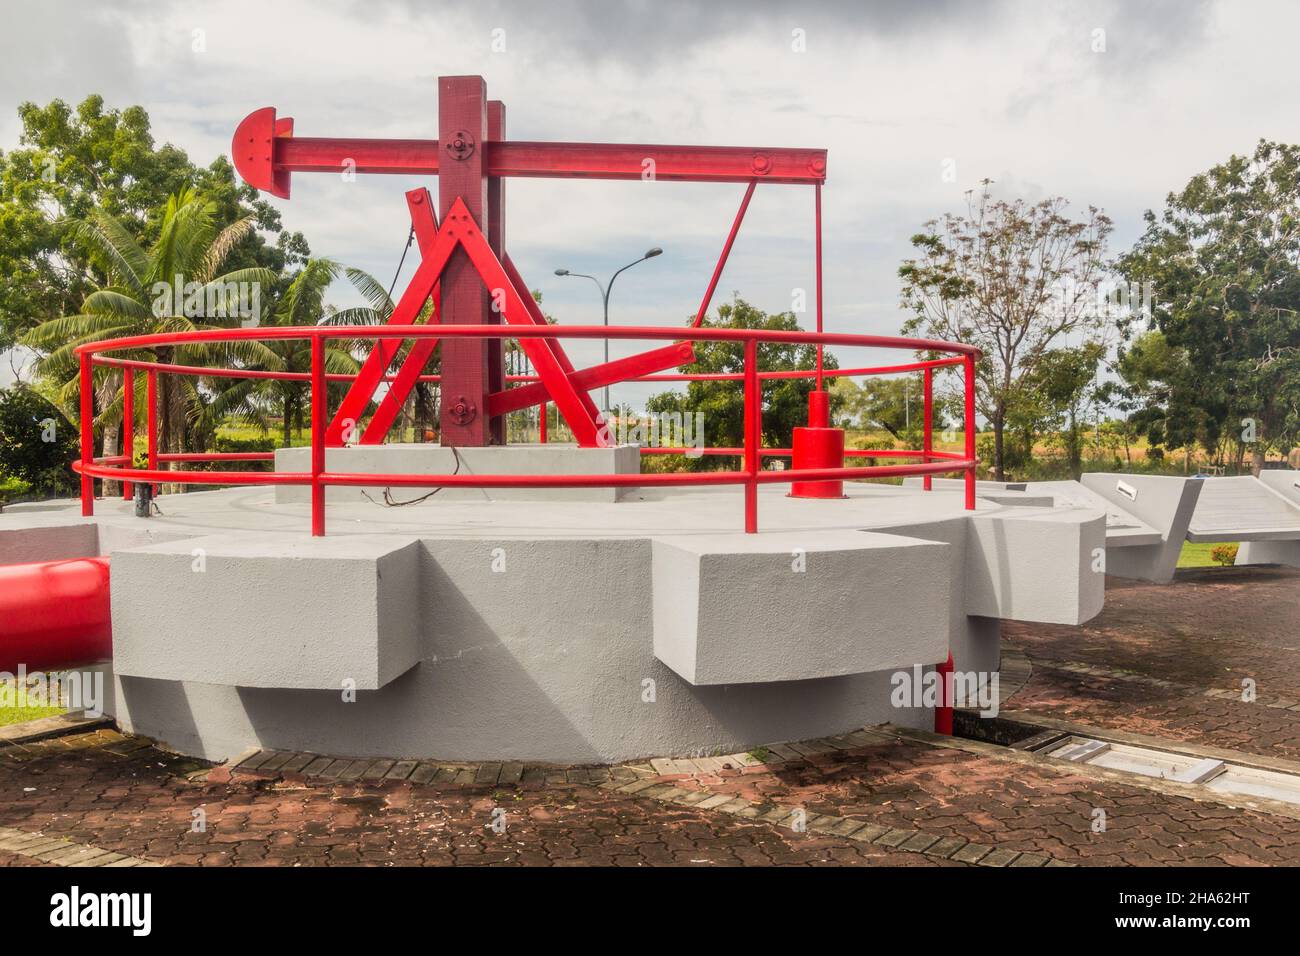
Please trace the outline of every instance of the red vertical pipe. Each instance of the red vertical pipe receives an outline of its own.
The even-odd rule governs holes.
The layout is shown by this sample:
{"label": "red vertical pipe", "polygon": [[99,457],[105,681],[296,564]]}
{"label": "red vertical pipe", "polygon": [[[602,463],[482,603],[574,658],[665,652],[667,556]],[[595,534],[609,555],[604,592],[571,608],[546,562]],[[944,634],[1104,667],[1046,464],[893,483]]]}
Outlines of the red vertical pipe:
{"label": "red vertical pipe", "polygon": [[[157,470],[159,466],[158,457],[158,432],[157,371],[150,368],[147,372],[146,385],[147,422],[147,447],[148,469]],[[152,488],[152,495],[157,496],[159,489],[159,484],[154,484]]]}
{"label": "red vertical pipe", "polygon": [[[928,367],[924,370],[923,377],[924,409],[924,433],[923,446],[924,456],[923,461],[927,464],[931,462],[931,453],[933,449],[933,369]],[[932,490],[932,478],[931,474],[925,474],[923,484],[926,491]]]}
{"label": "red vertical pipe", "polygon": [[93,478],[85,471],[92,464],[94,440],[93,417],[93,382],[90,352],[80,354],[80,432],[82,473],[81,478],[81,490],[82,516],[90,516],[94,515],[94,493]]}
{"label": "red vertical pipe", "polygon": [[965,473],[965,509],[975,510],[975,466],[974,461],[976,453],[975,368],[975,357],[967,353],[964,358],[965,412],[965,457],[972,461]]}
{"label": "red vertical pipe", "polygon": [[[127,367],[123,373],[123,434],[122,441],[123,453],[128,457],[125,467],[132,468],[134,461],[134,369]],[[123,500],[130,500],[133,495],[133,482],[123,481]]]}
{"label": "red vertical pipe", "polygon": [[936,666],[936,672],[940,680],[939,695],[939,701],[935,711],[935,733],[949,736],[953,735],[953,709],[952,676],[955,665],[950,651],[945,662]]}
{"label": "red vertical pipe", "polygon": [[[816,238],[815,249],[816,271],[816,329],[819,334],[823,331],[822,279],[822,186],[819,181],[815,187],[815,202]],[[817,372],[817,391],[824,391],[823,366],[824,344],[819,342],[817,346],[816,368]]]}
{"label": "red vertical pipe", "polygon": [[325,536],[325,488],[319,477],[325,469],[325,437],[328,397],[325,377],[324,338],[318,334],[313,336],[311,343],[311,514],[312,536]]}
{"label": "red vertical pipe", "polygon": [[548,402],[542,402],[539,407],[539,439],[541,444],[546,444],[548,440],[547,433],[548,419]]}
{"label": "red vertical pipe", "polygon": [[744,359],[745,363],[744,406],[745,433],[744,438],[744,455],[745,469],[750,477],[744,487],[745,533],[757,533],[757,496],[758,488],[756,478],[759,469],[761,437],[761,397],[757,365],[757,340],[752,338],[745,341]]}
{"label": "red vertical pipe", "polygon": [[757,180],[751,180],[748,186],[710,281],[692,326],[698,328],[702,324],[728,258],[736,237],[757,184]]}

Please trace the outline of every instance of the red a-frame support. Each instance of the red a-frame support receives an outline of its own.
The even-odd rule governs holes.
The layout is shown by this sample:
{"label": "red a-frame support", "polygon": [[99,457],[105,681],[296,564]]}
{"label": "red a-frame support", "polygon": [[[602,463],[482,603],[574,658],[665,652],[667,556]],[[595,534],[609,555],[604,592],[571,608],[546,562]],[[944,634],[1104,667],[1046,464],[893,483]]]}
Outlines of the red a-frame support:
{"label": "red a-frame support", "polygon": [[[546,321],[505,251],[505,179],[510,176],[747,183],[749,187],[699,312],[704,315],[756,182],[822,184],[826,174],[825,150],[520,142],[505,141],[505,108],[499,101],[487,101],[485,81],[476,75],[439,78],[439,139],[433,140],[294,138],[292,118],[277,119],[274,107],[253,112],[238,126],[231,146],[235,166],[250,185],[287,199],[293,172],[437,174],[441,227],[427,189],[412,190],[406,197],[423,261],[393,309],[391,324],[413,324],[431,297],[434,303],[432,322],[482,324],[534,324]],[[519,340],[541,381],[505,390],[500,341],[452,336],[442,342],[441,433],[443,444],[467,446],[503,443],[505,413],[553,400],[581,445],[604,445],[608,436],[589,390],[693,362],[691,343],[682,342],[577,372],[557,341],[531,338]],[[327,430],[326,444],[382,442],[438,341],[431,338],[415,341],[365,429],[358,436],[359,424],[400,347],[397,341],[381,341],[371,353]]]}

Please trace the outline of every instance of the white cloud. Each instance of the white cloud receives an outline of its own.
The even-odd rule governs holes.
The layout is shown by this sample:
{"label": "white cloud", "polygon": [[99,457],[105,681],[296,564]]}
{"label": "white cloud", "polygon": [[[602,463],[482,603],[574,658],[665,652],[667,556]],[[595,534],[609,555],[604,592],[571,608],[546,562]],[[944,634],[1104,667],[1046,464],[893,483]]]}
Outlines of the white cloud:
{"label": "white cloud", "polygon": [[[826,208],[826,318],[831,330],[895,333],[900,323],[895,272],[919,223],[963,203],[963,192],[985,177],[1030,198],[1061,193],[1077,206],[1100,205],[1117,221],[1117,246],[1137,236],[1142,212],[1195,173],[1262,138],[1299,140],[1292,44],[1300,10],[1287,3],[832,4],[807,11],[773,3],[700,7],[685,3],[563,4],[240,2],[151,4],[25,5],[23,17],[8,17],[0,73],[0,147],[15,143],[15,103],[104,92],[113,106],[138,101],[150,111],[158,140],[175,142],[201,163],[226,150],[236,123],[252,109],[271,104],[296,120],[298,135],[436,136],[436,75],[480,72],[492,96],[506,101],[511,138],[822,147],[830,150]],[[522,180],[509,183],[509,247],[526,278],[545,293],[547,310],[567,321],[599,321],[599,300],[589,283],[554,278],[556,265],[604,275],[656,244],[667,254],[620,277],[612,311],[618,323],[672,324],[695,311],[742,191],[735,186]],[[286,226],[305,232],[314,250],[390,278],[408,228],[402,193],[415,179],[374,177],[349,185],[332,176],[298,174],[292,201],[280,203]],[[788,308],[791,287],[812,288],[812,194],[806,187],[761,187],[719,289],[720,299],[737,290],[768,310]],[[791,52],[791,29],[806,30],[807,53]],[[506,53],[490,52],[493,29],[505,29]],[[205,30],[206,53],[193,52],[195,29]],[[956,182],[942,180],[942,163],[956,164]],[[1105,52],[1093,52],[1096,29],[1105,29]]]}

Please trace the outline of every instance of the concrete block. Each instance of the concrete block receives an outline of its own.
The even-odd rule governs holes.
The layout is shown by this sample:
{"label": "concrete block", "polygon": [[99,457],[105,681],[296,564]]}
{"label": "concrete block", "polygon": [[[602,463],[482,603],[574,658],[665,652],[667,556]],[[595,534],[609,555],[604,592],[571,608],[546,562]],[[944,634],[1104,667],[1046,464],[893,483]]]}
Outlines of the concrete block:
{"label": "concrete block", "polygon": [[1102,611],[1104,593],[1105,517],[1095,509],[1049,509],[1009,508],[999,512],[971,514],[967,540],[965,594],[967,614],[1041,623],[1082,624]]}
{"label": "concrete block", "polygon": [[1138,538],[1119,534],[1107,536],[1107,572],[1116,576],[1165,583],[1173,579],[1178,559],[1204,484],[1203,480],[1166,476],[1101,473],[1088,473],[1081,477],[1082,485],[1156,530],[1162,536],[1159,543],[1140,543]]}
{"label": "concrete block", "polygon": [[814,679],[884,670],[944,659],[948,653],[950,584],[948,544],[896,535],[849,531],[821,531],[805,534],[797,532],[674,535],[653,538],[654,656],[693,685],[719,685]]}
{"label": "concrete block", "polygon": [[1244,541],[1240,543],[1234,565],[1239,566],[1272,564],[1300,568],[1300,540],[1278,541]]}
{"label": "concrete block", "polygon": [[[335,447],[326,450],[326,471],[339,473],[524,475],[529,474],[571,475],[580,474],[640,474],[640,447],[629,445],[607,448],[582,448],[564,444],[492,446],[454,449],[427,443]],[[445,488],[437,493],[437,501],[576,501],[615,502],[627,489],[606,487],[580,487],[576,488]],[[327,487],[326,502],[347,502],[382,501],[384,486]],[[310,472],[310,448],[276,449],[275,470],[279,472]],[[307,486],[276,485],[275,496],[276,503],[308,502],[310,498]],[[392,489],[392,497],[402,502],[417,499],[433,488],[402,488]]]}
{"label": "concrete block", "polygon": [[1294,505],[1300,508],[1300,471],[1281,469],[1268,469],[1261,472],[1259,480],[1271,490],[1280,495]]}
{"label": "concrete block", "polygon": [[5,565],[97,556],[99,552],[97,530],[93,519],[61,512],[22,512],[0,515],[0,565]]}
{"label": "concrete block", "polygon": [[[976,495],[979,499],[1005,505],[1033,507],[1051,507],[1053,502],[1050,496],[1030,494],[1027,482],[1004,482],[980,480],[976,483]],[[964,479],[932,477],[932,491],[960,492],[964,491],[965,483]],[[924,490],[923,477],[910,476],[903,479],[903,486],[911,490]]]}
{"label": "concrete block", "polygon": [[1203,488],[1187,535],[1188,539],[1197,542],[1280,541],[1300,539],[1300,509],[1282,490],[1250,475],[1202,479]]}
{"label": "concrete block", "polygon": [[113,553],[111,583],[115,672],[119,676],[261,688],[340,690],[349,678],[360,691],[380,688],[412,667],[420,658],[419,575],[421,548],[412,538],[384,535],[313,537],[254,534],[206,536]]}

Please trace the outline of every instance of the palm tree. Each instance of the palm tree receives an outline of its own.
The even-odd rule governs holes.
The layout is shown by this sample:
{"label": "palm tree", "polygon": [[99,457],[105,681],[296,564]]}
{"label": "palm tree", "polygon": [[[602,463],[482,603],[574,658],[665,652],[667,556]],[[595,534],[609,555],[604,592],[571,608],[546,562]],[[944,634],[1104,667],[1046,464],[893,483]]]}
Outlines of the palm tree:
{"label": "palm tree", "polygon": [[[169,197],[157,239],[145,249],[119,220],[98,209],[73,232],[90,250],[90,262],[103,278],[85,299],[80,313],[45,321],[23,336],[23,343],[40,352],[36,372],[56,384],[58,401],[73,420],[77,420],[78,362],[73,349],[87,342],[148,334],[234,327],[257,310],[258,300],[277,280],[273,270],[252,267],[221,274],[221,267],[237,245],[256,225],[251,216],[223,226],[216,219],[216,205],[187,189]],[[197,450],[206,437],[203,411],[213,391],[212,381],[188,375],[159,375],[159,447],[166,452]],[[274,358],[262,342],[243,341],[212,344],[197,343],[115,353],[120,357],[192,365],[241,363],[252,367]],[[101,367],[94,371],[99,412],[95,423],[103,428],[103,455],[116,454],[122,410],[122,374],[116,369]],[[144,376],[137,376],[136,410],[144,414]]]}
{"label": "palm tree", "polygon": [[[387,322],[395,306],[390,290],[386,290],[381,283],[366,271],[356,268],[347,268],[345,272],[349,280],[369,304],[336,311],[321,320],[321,324],[338,325],[378,325]],[[438,388],[430,383],[418,382],[412,392],[417,439],[426,425],[437,422]],[[365,338],[355,340],[339,341],[337,345],[354,355],[366,355],[377,345],[377,340]],[[429,358],[424,371],[428,374],[436,374],[440,368],[441,350],[437,349]],[[422,324],[428,321],[433,310],[432,301],[425,301],[415,323]],[[412,343],[403,343],[391,366],[399,368]]]}
{"label": "palm tree", "polygon": [[[294,426],[301,433],[309,383],[302,380],[260,379],[226,379],[231,384],[221,390],[206,407],[204,414],[216,424],[228,416],[268,431],[271,417],[278,413],[281,420],[281,447],[289,447]],[[340,264],[328,259],[310,259],[268,306],[262,324],[284,327],[320,325],[327,315],[323,295],[339,273]],[[311,348],[309,339],[266,340],[264,359],[251,368],[271,371],[305,373],[311,370]],[[337,345],[329,341],[325,350],[325,371],[334,374],[355,374],[360,366],[353,354],[354,344],[340,341]],[[343,386],[331,386],[336,392]]]}

